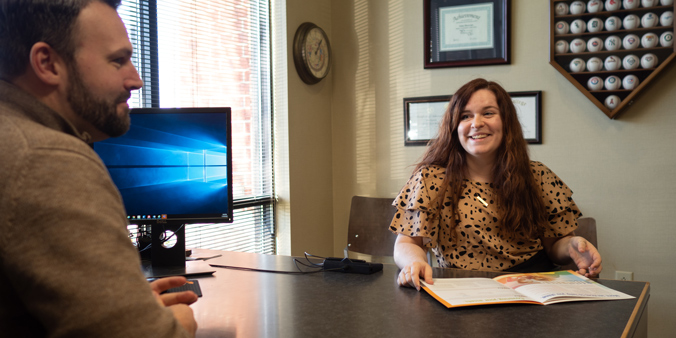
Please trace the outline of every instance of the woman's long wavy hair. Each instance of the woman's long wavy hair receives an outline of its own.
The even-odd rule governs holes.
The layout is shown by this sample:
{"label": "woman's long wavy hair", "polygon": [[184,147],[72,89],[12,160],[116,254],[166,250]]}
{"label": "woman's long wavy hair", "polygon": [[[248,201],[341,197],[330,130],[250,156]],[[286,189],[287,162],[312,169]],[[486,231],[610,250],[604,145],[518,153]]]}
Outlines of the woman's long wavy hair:
{"label": "woman's long wavy hair", "polygon": [[460,115],[475,92],[484,89],[490,90],[496,97],[503,127],[503,139],[498,149],[492,175],[492,182],[496,197],[496,201],[502,220],[502,228],[508,233],[515,234],[519,232],[530,238],[540,237],[539,226],[547,221],[547,213],[531,170],[527,144],[524,138],[514,105],[509,95],[499,84],[482,79],[475,79],[462,86],[453,96],[442,120],[437,138],[430,141],[428,148],[422,159],[417,165],[416,170],[431,165],[436,165],[447,168],[437,203],[444,209],[443,200],[447,189],[451,189],[452,204],[450,204],[454,214],[463,189],[463,179],[468,178],[467,173],[466,151],[461,145],[458,134]]}

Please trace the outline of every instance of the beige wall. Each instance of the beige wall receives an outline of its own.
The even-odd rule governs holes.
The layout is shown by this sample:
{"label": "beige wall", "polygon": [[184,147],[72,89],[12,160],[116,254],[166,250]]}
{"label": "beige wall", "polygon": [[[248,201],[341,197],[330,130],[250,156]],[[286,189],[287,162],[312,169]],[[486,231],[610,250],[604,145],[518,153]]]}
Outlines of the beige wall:
{"label": "beige wall", "polygon": [[[423,70],[423,14],[421,1],[408,0],[287,0],[288,127],[288,193],[291,251],[295,254],[306,252],[341,255],[346,242],[350,198],[354,195],[394,197],[407,178],[424,147],[403,147],[403,97],[451,94],[471,78],[482,77],[499,82],[509,91],[541,90],[543,94],[543,144],[530,146],[531,157],[548,165],[573,189],[575,199],[585,215],[596,217],[598,226],[599,247],[604,259],[603,278],[613,278],[616,270],[634,271],[635,280],[651,281],[651,297],[649,305],[649,331],[651,337],[667,337],[676,333],[676,321],[672,320],[676,307],[676,250],[673,245],[676,229],[674,201],[676,157],[676,67],[670,65],[617,120],[610,120],[549,64],[548,1],[512,0],[512,65]],[[331,75],[319,84],[311,86],[303,84],[295,72],[290,48],[295,30],[303,21],[311,21],[322,27],[331,37],[334,59]]]}
{"label": "beige wall", "polygon": [[[286,91],[286,101],[280,93],[275,94],[275,100],[283,99],[281,111],[276,107],[277,118],[276,171],[278,187],[278,198],[277,221],[281,226],[278,230],[278,253],[300,255],[305,251],[317,255],[331,255],[333,250],[333,229],[332,160],[332,129],[331,125],[332,79],[331,75],[319,83],[311,86],[304,84],[295,71],[291,52],[295,31],[303,22],[310,21],[323,28],[330,37],[331,33],[331,2],[327,0],[315,1],[282,1],[275,0],[272,5],[286,11],[286,60],[275,58],[277,68],[275,74],[280,74],[280,68],[286,68],[286,83],[280,83],[279,79],[275,79],[275,91]],[[285,20],[278,20],[275,26]]]}

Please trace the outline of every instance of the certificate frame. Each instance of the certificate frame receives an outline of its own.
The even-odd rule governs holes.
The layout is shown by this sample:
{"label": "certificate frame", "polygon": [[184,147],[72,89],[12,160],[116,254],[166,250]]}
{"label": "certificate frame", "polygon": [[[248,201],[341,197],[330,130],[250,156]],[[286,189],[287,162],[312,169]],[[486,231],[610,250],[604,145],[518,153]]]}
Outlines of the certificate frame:
{"label": "certificate frame", "polygon": [[404,128],[405,146],[411,146],[426,145],[437,134],[439,125],[449,103],[452,95],[404,98]]}
{"label": "certificate frame", "polygon": [[424,0],[424,69],[435,68],[510,64],[511,0]]}
{"label": "certificate frame", "polygon": [[[441,95],[436,96],[404,98],[404,140],[405,146],[425,146],[435,137],[442,119],[453,95]],[[542,102],[542,91],[525,91],[521,92],[512,92],[508,93],[512,99],[516,109],[517,115],[521,124],[525,139],[528,144],[542,144],[542,114],[541,110]]]}
{"label": "certificate frame", "polygon": [[515,106],[519,120],[521,124],[525,140],[530,144],[542,144],[542,130],[541,101],[542,91],[526,91],[522,92],[510,92],[509,94]]}

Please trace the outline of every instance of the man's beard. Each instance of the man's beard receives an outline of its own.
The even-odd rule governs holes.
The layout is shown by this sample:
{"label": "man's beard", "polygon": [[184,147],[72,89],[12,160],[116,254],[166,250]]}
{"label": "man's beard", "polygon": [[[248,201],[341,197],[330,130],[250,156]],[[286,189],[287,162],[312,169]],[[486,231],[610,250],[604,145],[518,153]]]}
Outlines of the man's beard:
{"label": "man's beard", "polygon": [[75,66],[70,68],[71,79],[68,88],[68,94],[67,99],[76,115],[80,117],[97,129],[110,137],[117,137],[123,135],[128,131],[130,125],[129,108],[122,117],[117,115],[117,105],[122,102],[126,102],[130,96],[129,92],[121,94],[112,101],[97,98],[85,85],[79,72]]}

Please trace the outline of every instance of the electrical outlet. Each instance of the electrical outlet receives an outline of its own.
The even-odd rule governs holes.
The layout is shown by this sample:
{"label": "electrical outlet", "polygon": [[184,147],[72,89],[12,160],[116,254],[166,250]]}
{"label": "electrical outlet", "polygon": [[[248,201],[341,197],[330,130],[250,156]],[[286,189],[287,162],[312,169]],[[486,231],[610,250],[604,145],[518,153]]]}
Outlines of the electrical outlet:
{"label": "electrical outlet", "polygon": [[615,275],[615,279],[618,280],[632,281],[633,279],[633,272],[621,271],[616,271]]}

